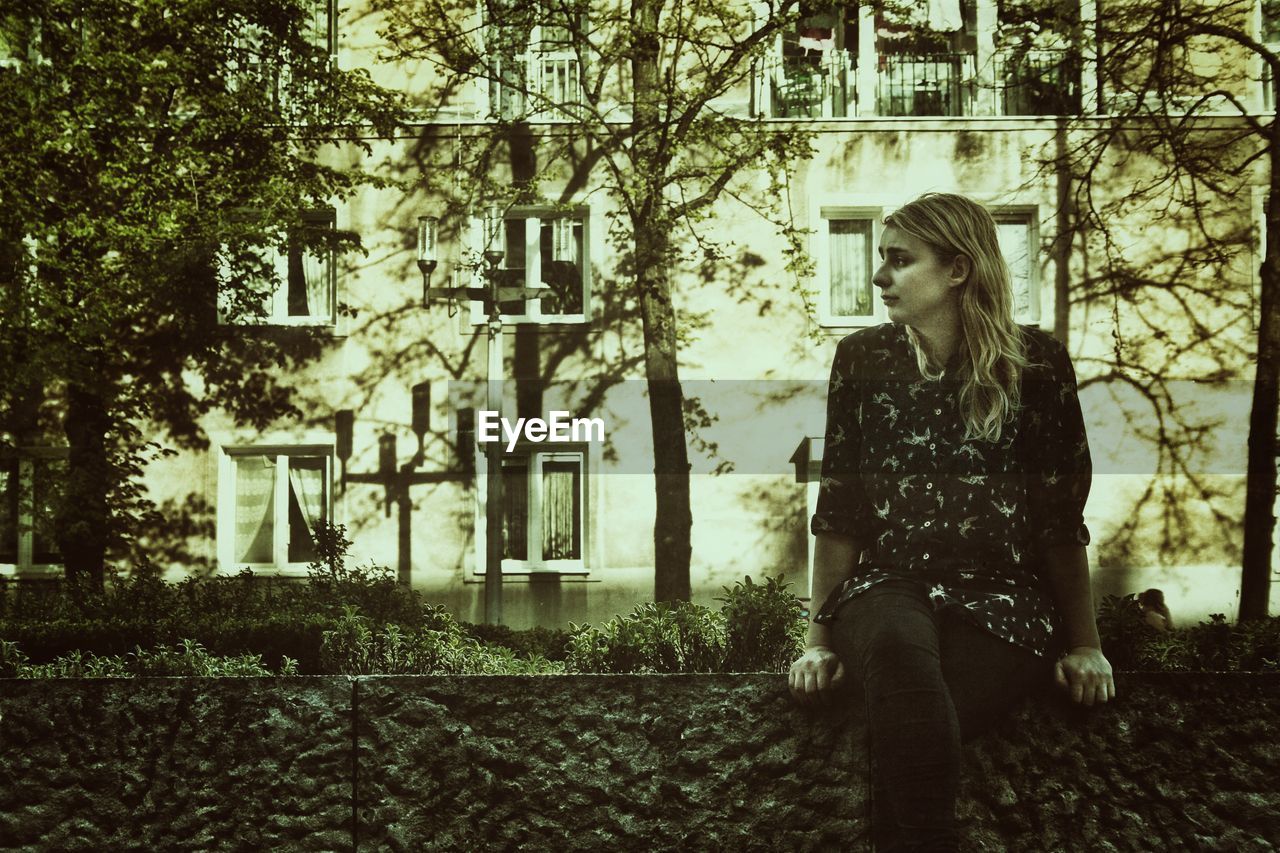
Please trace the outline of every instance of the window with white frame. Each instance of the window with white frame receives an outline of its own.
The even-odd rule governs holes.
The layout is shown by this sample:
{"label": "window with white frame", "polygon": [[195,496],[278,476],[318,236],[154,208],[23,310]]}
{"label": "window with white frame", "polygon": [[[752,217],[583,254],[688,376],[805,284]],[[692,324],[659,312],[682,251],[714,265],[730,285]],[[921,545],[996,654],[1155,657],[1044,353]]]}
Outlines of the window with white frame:
{"label": "window with white frame", "polygon": [[[588,217],[583,213],[559,213],[548,211],[513,212],[505,218],[503,232],[503,256],[498,274],[504,286],[539,288],[540,294],[533,298],[503,302],[500,307],[506,322],[557,323],[578,323],[586,321],[590,279]],[[483,322],[486,316],[481,302],[472,302],[473,322]],[[484,230],[478,221],[473,230],[478,234]]]}
{"label": "window with white frame", "polygon": [[820,213],[821,225],[819,234],[818,273],[821,289],[819,297],[819,313],[821,322],[826,325],[854,325],[881,322],[884,318],[871,281],[874,272],[877,241],[879,234],[879,211],[833,208],[823,208]]}
{"label": "window with white frame", "polygon": [[[1273,53],[1280,53],[1280,0],[1260,0],[1260,42]],[[1271,72],[1270,65],[1265,62],[1260,62],[1261,68],[1262,98],[1263,110],[1271,113],[1276,110],[1277,96],[1276,98],[1277,84]]]}
{"label": "window with white frame", "polygon": [[55,512],[67,474],[66,450],[57,448],[36,448],[19,451],[0,460],[0,569],[18,574],[43,568],[60,567],[63,561],[55,536]]}
{"label": "window with white frame", "polygon": [[[817,273],[821,288],[818,305],[820,322],[829,326],[854,326],[884,322],[887,318],[871,279],[878,264],[878,244],[881,228],[881,211],[863,208],[822,207],[820,211],[819,250],[817,254]],[[1016,210],[995,211],[998,243],[1010,269],[1014,303],[1014,319],[1021,323],[1037,323],[1039,319],[1039,298],[1038,217],[1035,210]]]}
{"label": "window with white frame", "polygon": [[1013,292],[1013,314],[1016,322],[1030,324],[1038,323],[1040,315],[1039,306],[1039,256],[1038,216],[1032,211],[1004,211],[995,214],[998,241],[1003,255],[1009,267]]}
{"label": "window with white frame", "polygon": [[[585,573],[585,452],[580,450],[559,450],[552,452],[518,449],[512,453],[504,453],[502,458],[503,502],[503,571],[517,573],[536,572]],[[482,560],[477,567],[480,572],[485,571]]]}
{"label": "window with white frame", "polygon": [[219,471],[218,530],[219,561],[223,569],[232,570],[247,566],[251,568],[302,569],[318,558],[314,535],[319,523],[327,521],[331,515],[333,471],[331,448],[320,446],[261,448],[224,448]]}
{"label": "window with white frame", "polygon": [[294,92],[291,83],[293,62],[314,62],[318,57],[330,63],[336,47],[336,0],[304,0],[297,36],[312,50],[311,55],[284,55],[274,48],[260,25],[243,23],[237,27],[233,49],[232,88],[238,92],[260,92],[275,107],[288,111],[296,107],[297,119],[307,120],[316,109],[317,91]]}
{"label": "window with white frame", "polygon": [[567,106],[582,103],[582,46],[586,27],[585,4],[546,0],[530,3],[519,0],[484,0],[481,13],[485,21],[486,65],[488,76],[488,110],[492,117],[508,120],[524,119],[551,120],[564,116]]}
{"label": "window with white frame", "polygon": [[[220,294],[220,315],[224,322],[273,325],[333,325],[336,317],[336,268],[335,255],[328,242],[336,224],[333,210],[316,210],[303,213],[297,226],[281,236],[281,247],[267,250],[266,259],[271,265],[264,281],[251,295],[252,306],[237,305],[228,288],[229,258],[224,255],[220,263],[224,289]],[[248,259],[251,266],[258,256]]]}

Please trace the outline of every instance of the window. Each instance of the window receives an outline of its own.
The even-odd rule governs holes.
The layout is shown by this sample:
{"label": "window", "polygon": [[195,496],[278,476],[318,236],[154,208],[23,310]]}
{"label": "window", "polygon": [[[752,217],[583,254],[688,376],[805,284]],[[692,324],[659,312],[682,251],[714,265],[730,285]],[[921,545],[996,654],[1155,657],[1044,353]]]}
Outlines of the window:
{"label": "window", "polygon": [[999,245],[1010,270],[1014,301],[1013,310],[1015,322],[1033,324],[1039,323],[1039,265],[1038,250],[1039,244],[1037,216],[1031,212],[1000,212],[995,215]]}
{"label": "window", "polygon": [[855,63],[858,44],[858,7],[856,3],[802,3],[795,24],[780,34],[779,43],[780,51],[770,55],[766,62],[770,111],[773,117],[798,118],[842,117],[853,114],[855,83]]}
{"label": "window", "polygon": [[516,0],[487,0],[484,7],[486,26],[489,115],[506,120],[526,119],[549,120],[564,116],[564,106],[582,103],[582,43],[586,17],[577,11],[573,3],[553,2],[527,3]]}
{"label": "window", "polygon": [[[1273,53],[1280,53],[1280,0],[1260,0],[1261,16],[1260,39],[1264,46]],[[1272,112],[1276,110],[1276,82],[1272,78],[1270,67],[1267,63],[1261,61],[1262,95],[1263,111]]]}
{"label": "window", "polygon": [[37,18],[31,18],[15,13],[0,13],[0,71],[21,69],[24,65],[38,60],[41,31],[41,21]]}
{"label": "window", "polygon": [[[580,213],[535,212],[512,212],[505,218],[503,256],[498,273],[503,286],[539,288],[546,294],[534,298],[505,302],[500,306],[506,322],[581,323],[587,320],[587,297],[590,281],[588,217]],[[482,304],[477,301],[472,303],[473,322],[484,322],[486,315]],[[474,224],[473,233],[483,234],[482,224]],[[482,287],[484,273],[480,271],[477,285]],[[484,248],[477,245],[477,253]]]}
{"label": "window", "polygon": [[[819,323],[834,327],[865,325],[883,322],[887,319],[871,278],[879,264],[878,252],[882,215],[880,209],[864,208],[821,207],[820,212],[819,246],[816,256],[816,274],[821,286],[818,308]],[[1014,301],[1014,319],[1021,323],[1038,323],[1039,317],[1038,215],[1033,211],[1003,210],[994,213],[1000,249],[1010,268]]]}
{"label": "window", "polygon": [[[220,315],[224,322],[281,325],[333,325],[336,312],[336,268],[334,252],[327,242],[336,222],[333,210],[304,212],[298,226],[282,236],[283,252],[278,249],[269,250],[268,257],[273,271],[264,287],[251,294],[253,304],[249,307],[238,304],[236,298],[224,287],[220,300]],[[224,283],[230,273],[224,256],[222,276]],[[250,264],[253,259],[237,258]]]}
{"label": "window", "polygon": [[285,43],[269,38],[263,26],[241,21],[234,40],[231,85],[236,92],[261,93],[272,107],[285,112],[297,112],[296,118],[304,121],[315,114],[317,92],[297,90],[292,84],[292,68],[300,62],[331,64],[336,44],[336,15],[333,0],[303,0],[297,37],[305,44],[305,52],[300,51],[290,55],[282,52],[287,49]]}
{"label": "window", "polygon": [[58,503],[66,477],[67,465],[65,449],[39,448],[20,451],[0,462],[0,569],[17,574],[54,566],[61,567],[62,559],[56,540],[54,525]]}
{"label": "window", "polygon": [[1001,0],[997,5],[998,18],[994,34],[993,81],[997,89],[997,111],[1003,115],[1078,115],[1081,105],[1081,58],[1077,47],[1072,44],[1072,32],[1079,32],[1082,23],[1077,6],[1040,0]]}
{"label": "window", "polygon": [[[583,451],[517,451],[502,456],[503,494],[504,572],[584,572],[584,516],[585,494],[584,472],[585,456]],[[479,572],[484,573],[483,560],[476,565]],[[484,515],[482,494],[480,517]]]}
{"label": "window", "polygon": [[236,570],[245,566],[252,568],[302,569],[317,557],[313,532],[317,524],[330,518],[332,498],[332,449],[327,446],[277,448],[225,448],[222,456],[219,476],[218,533],[219,562],[224,570]]}
{"label": "window", "polygon": [[879,211],[867,211],[823,208],[820,214],[821,222],[817,272],[823,289],[819,297],[819,319],[823,325],[857,325],[883,321],[882,310],[871,281],[876,264]]}

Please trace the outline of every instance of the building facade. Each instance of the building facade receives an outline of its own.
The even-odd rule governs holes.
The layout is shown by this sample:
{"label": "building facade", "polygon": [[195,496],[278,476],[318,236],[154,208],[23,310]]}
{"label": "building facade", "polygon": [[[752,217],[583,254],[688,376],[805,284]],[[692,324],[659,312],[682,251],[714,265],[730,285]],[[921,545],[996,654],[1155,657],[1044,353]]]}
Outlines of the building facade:
{"label": "building facade", "polygon": [[[475,51],[470,73],[454,74],[425,58],[387,58],[386,13],[332,0],[316,5],[314,29],[341,68],[365,68],[378,83],[406,92],[419,111],[402,136],[334,152],[334,164],[360,160],[396,182],[304,214],[305,227],[357,232],[365,252],[340,258],[282,251],[266,323],[306,327],[329,341],[322,357],[290,379],[305,417],[255,431],[213,415],[204,424],[211,448],[158,461],[146,472],[149,492],[167,512],[194,520],[176,576],[193,571],[301,575],[315,555],[310,532],[320,520],[346,525],[356,561],[380,563],[465,620],[483,621],[488,460],[477,436],[502,437],[503,621],[515,627],[600,621],[653,597],[653,456],[640,321],[619,254],[621,211],[606,170],[579,168],[589,144],[575,136],[583,114],[624,127],[633,117],[625,65],[599,63],[609,34],[593,26],[618,10],[483,2],[451,24]],[[1095,460],[1095,481],[1086,517],[1095,537],[1089,553],[1099,591],[1122,593],[1159,585],[1182,613],[1234,612],[1240,570],[1211,517],[1242,514],[1249,364],[1238,359],[1230,383],[1184,382],[1181,403],[1230,415],[1206,437],[1199,472],[1219,490],[1186,517],[1207,532],[1174,560],[1153,550],[1163,512],[1144,498],[1172,472],[1152,442],[1151,417],[1114,364],[1119,340],[1146,340],[1151,312],[1185,324],[1180,308],[1144,298],[1122,305],[1087,286],[1101,257],[1068,210],[1073,179],[1062,155],[1131,106],[1128,93],[1109,86],[1095,6],[934,0],[902,9],[859,3],[811,4],[771,36],[709,107],[723,119],[812,131],[812,155],[791,164],[780,196],[769,175],[744,173],[697,227],[722,249],[710,268],[692,251],[673,262],[684,393],[698,403],[690,412],[693,598],[705,604],[742,576],[781,575],[807,596],[811,547],[808,528],[821,458],[826,380],[837,341],[854,330],[886,321],[870,281],[884,215],[925,191],[959,191],[990,207],[1012,273],[1018,321],[1040,326],[1066,341],[1076,363]],[[40,496],[59,468],[56,448],[16,459],[2,474],[7,500],[1,561],[10,575],[58,572]],[[1250,234],[1221,288],[1254,300],[1262,189],[1213,214]],[[1179,245],[1179,231],[1136,210],[1115,226],[1139,256]],[[501,303],[500,365],[488,357],[486,311],[477,295],[490,276],[530,292]],[[1260,66],[1241,70],[1236,94],[1252,116],[1269,116],[1275,102]],[[505,416],[550,422],[516,438],[488,419],[487,381],[500,381]],[[417,233],[421,216],[438,217],[437,264],[424,283]],[[1106,162],[1115,194],[1141,180],[1148,165]],[[1257,8],[1242,25],[1269,44],[1274,24]],[[482,178],[470,168],[486,145],[502,151]],[[1247,349],[1251,323],[1221,333]],[[454,299],[424,299],[427,287],[458,289]],[[1119,546],[1114,534],[1135,517],[1143,521]],[[768,221],[746,199],[755,199],[786,222]],[[805,253],[795,264],[787,228]]]}

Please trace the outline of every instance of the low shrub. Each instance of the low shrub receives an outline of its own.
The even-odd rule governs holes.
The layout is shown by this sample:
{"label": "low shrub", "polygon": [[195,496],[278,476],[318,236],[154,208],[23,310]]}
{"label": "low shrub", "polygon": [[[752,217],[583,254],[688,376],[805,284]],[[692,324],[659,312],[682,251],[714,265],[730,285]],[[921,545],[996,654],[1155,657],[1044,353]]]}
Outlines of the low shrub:
{"label": "low shrub", "polygon": [[1212,614],[1208,620],[1189,627],[1160,631],[1146,623],[1134,595],[1105,597],[1099,610],[1098,623],[1104,653],[1116,669],[1146,671],[1280,671],[1280,617],[1230,624],[1224,614]]}
{"label": "low shrub", "polygon": [[600,626],[572,626],[567,669],[578,672],[641,672],[672,673],[685,672],[784,671],[803,649],[805,627],[801,603],[779,579],[771,578],[757,585],[749,577],[725,589],[719,613],[692,603],[638,605],[631,615],[616,617]]}
{"label": "low shrub", "polygon": [[28,678],[108,678],[157,676],[170,677],[286,676],[298,674],[296,662],[286,658],[274,669],[267,667],[259,656],[250,654],[223,656],[212,654],[197,642],[186,640],[176,646],[147,650],[138,648],[125,655],[97,655],[76,650],[45,663],[30,664],[13,644],[0,641],[0,673],[7,677]]}
{"label": "low shrub", "polygon": [[736,582],[733,588],[725,588],[722,610],[725,618],[726,633],[724,671],[784,672],[803,651],[807,627],[801,602],[779,578],[767,578],[763,585],[754,584],[749,576],[742,582]]}
{"label": "low shrub", "polygon": [[464,633],[456,622],[446,621],[437,628],[426,627],[406,630],[395,624],[377,625],[354,608],[348,608],[336,625],[324,633],[321,648],[321,665],[326,671],[352,675],[377,674],[535,674],[563,672],[564,668],[539,656],[517,656],[511,649],[486,647]]}
{"label": "low shrub", "polygon": [[569,653],[570,633],[564,630],[541,627],[519,630],[503,625],[480,624],[463,622],[460,626],[464,632],[484,645],[495,649],[504,648],[522,656],[539,656],[552,661],[565,661]]}

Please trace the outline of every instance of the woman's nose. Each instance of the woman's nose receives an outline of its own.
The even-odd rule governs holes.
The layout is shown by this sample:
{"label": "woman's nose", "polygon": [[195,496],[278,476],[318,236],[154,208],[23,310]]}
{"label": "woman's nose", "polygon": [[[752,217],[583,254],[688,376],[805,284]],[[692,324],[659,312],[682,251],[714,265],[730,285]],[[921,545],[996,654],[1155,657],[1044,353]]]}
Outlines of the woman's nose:
{"label": "woman's nose", "polygon": [[873,285],[882,289],[886,288],[890,283],[887,276],[885,274],[885,267],[882,265],[877,267],[872,277],[872,281]]}

